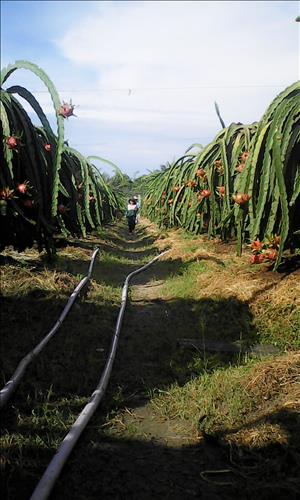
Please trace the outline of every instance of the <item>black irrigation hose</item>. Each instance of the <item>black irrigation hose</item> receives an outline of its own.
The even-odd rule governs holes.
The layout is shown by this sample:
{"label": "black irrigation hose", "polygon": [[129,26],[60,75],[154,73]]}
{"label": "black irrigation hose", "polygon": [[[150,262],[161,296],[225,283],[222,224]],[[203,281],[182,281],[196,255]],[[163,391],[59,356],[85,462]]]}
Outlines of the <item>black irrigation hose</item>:
{"label": "black irrigation hose", "polygon": [[87,275],[81,280],[72,293],[64,309],[55,324],[50,331],[35,348],[26,355],[20,362],[10,380],[5,385],[0,392],[0,408],[4,407],[9,400],[25,373],[27,367],[39,354],[55,334],[68,314],[78,296],[82,289],[89,284],[91,277],[93,267],[99,248],[96,248],[92,256],[91,261]]}
{"label": "black irrigation hose", "polygon": [[75,445],[84,429],[97,408],[104,394],[109,381],[110,376],[116,352],[127,299],[129,282],[133,276],[145,270],[163,255],[169,251],[169,249],[157,256],[144,266],[129,274],[126,278],[122,293],[121,306],[118,317],[114,335],[106,364],[101,376],[99,383],[92,395],[89,401],[83,409],[72,426],[69,432],[65,437],[49,465],[43,475],[29,500],[46,500],[49,496],[54,485],[62,469]]}

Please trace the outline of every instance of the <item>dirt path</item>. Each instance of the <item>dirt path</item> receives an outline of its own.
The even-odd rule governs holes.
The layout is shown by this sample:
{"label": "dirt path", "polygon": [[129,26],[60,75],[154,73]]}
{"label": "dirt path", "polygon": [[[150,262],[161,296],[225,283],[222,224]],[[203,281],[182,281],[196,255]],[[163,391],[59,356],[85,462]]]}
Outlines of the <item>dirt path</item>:
{"label": "dirt path", "polygon": [[[176,334],[172,328],[169,319],[169,312],[167,308],[160,299],[161,296],[160,291],[165,281],[159,280],[154,268],[148,272],[148,276],[141,276],[134,279],[131,288],[131,305],[130,303],[131,314],[130,321],[125,324],[123,330],[129,335],[130,330],[133,330],[137,335],[141,335],[155,329],[159,325],[165,325],[165,328],[171,328],[172,333]],[[135,435],[141,439],[164,446],[177,447],[196,442],[187,430],[177,422],[164,419],[158,419],[150,404],[146,403],[145,405],[129,410],[124,414],[123,421],[124,425],[128,428],[134,428]],[[158,368],[153,360],[145,361],[144,367],[147,367],[154,371]],[[150,282],[144,283],[145,279],[150,279]]]}

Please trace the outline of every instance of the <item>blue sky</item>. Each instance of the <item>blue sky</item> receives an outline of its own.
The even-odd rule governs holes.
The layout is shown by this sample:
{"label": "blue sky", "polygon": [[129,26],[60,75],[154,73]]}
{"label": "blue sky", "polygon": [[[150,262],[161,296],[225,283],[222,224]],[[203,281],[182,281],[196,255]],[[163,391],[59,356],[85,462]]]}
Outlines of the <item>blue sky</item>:
{"label": "blue sky", "polygon": [[[259,120],[274,97],[286,87],[300,78],[299,23],[294,22],[299,10],[299,1],[101,1],[1,1],[1,67],[24,58],[38,65],[51,77],[63,101],[73,100],[77,117],[69,119],[65,125],[65,133],[70,145],[85,155],[99,155],[115,163],[131,177],[141,175],[177,158],[194,142],[208,144],[221,128],[213,104],[217,101],[226,126],[233,122],[251,123]],[[5,86],[20,84],[32,91],[53,123],[54,116],[51,101],[39,79],[25,70],[19,70],[10,77]],[[110,172],[104,165],[99,165],[103,171]]]}

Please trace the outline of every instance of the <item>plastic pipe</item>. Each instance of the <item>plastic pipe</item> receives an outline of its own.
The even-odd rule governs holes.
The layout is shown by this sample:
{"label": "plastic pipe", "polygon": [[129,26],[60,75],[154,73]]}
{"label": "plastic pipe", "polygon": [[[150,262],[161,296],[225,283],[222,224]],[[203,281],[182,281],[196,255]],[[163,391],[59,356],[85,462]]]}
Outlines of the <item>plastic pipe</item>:
{"label": "plastic pipe", "polygon": [[110,350],[106,364],[101,376],[100,382],[94,392],[93,392],[89,401],[83,409],[62,442],[35,489],[30,500],[46,500],[49,496],[54,485],[58,477],[70,454],[84,429],[96,410],[104,394],[108,384],[115,356],[127,299],[129,282],[133,276],[145,270],[164,254],[171,250],[167,250],[157,256],[144,266],[134,271],[127,276],[122,291],[121,305]]}
{"label": "plastic pipe", "polygon": [[87,276],[81,280],[72,293],[64,309],[55,324],[50,331],[35,348],[26,355],[20,362],[10,380],[5,385],[0,392],[0,408],[4,407],[9,400],[25,373],[27,367],[38,355],[48,343],[55,334],[62,324],[74,303],[80,292],[90,281],[92,270],[99,247],[93,253]]}

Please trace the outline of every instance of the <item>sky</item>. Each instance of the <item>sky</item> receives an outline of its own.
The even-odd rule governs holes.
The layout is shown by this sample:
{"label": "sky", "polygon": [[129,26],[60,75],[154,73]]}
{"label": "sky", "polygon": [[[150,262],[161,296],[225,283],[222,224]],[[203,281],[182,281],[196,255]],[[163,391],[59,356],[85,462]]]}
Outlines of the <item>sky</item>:
{"label": "sky", "polygon": [[[295,21],[300,12],[299,1],[135,1],[33,1],[1,0],[1,69],[18,60],[27,60],[40,66],[54,83],[62,100],[68,103],[72,98],[76,116],[65,121],[65,137],[69,144],[85,156],[98,155],[114,163],[133,179],[153,171],[178,158],[194,143],[205,145],[212,141],[221,128],[214,106],[216,101],[226,126],[234,122],[248,124],[259,121],[272,100],[285,88],[300,79],[300,23]],[[25,87],[35,95],[55,128],[54,112],[52,102],[42,81],[27,70],[17,70],[8,79],[3,88],[17,84]],[[99,170],[111,174],[112,170],[99,161]],[[38,120],[22,100],[34,123],[39,124]]]}

